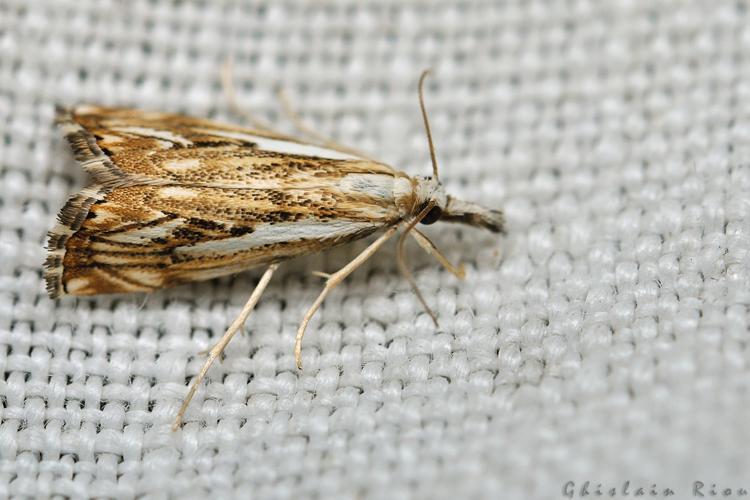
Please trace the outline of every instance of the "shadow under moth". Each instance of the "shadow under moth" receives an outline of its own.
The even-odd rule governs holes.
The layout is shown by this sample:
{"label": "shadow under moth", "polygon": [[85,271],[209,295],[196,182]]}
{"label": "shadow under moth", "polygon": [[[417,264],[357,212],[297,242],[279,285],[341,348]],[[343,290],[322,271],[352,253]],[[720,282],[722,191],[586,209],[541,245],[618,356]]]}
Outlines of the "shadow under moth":
{"label": "shadow under moth", "polygon": [[404,261],[404,242],[408,235],[453,274],[463,278],[463,267],[452,265],[416,225],[442,221],[463,223],[497,232],[503,231],[503,213],[447,195],[440,181],[422,93],[425,72],[419,82],[419,97],[433,165],[432,177],[413,177],[328,140],[307,142],[266,129],[250,130],[181,115],[85,105],[58,109],[57,120],[81,166],[91,175],[92,183],[70,198],[59,213],[57,225],[49,232],[45,279],[49,297],[150,291],[194,281],[205,280],[263,266],[266,270],[239,315],[208,354],[177,415],[173,428],[178,428],[189,403],[211,365],[242,326],[281,262],[302,255],[322,251],[381,231],[381,235],[345,267],[326,277],[325,287],[304,317],[297,332],[294,352],[297,365],[301,370],[301,342],[308,323],[328,293],[401,229],[398,245],[398,266],[435,322]]}

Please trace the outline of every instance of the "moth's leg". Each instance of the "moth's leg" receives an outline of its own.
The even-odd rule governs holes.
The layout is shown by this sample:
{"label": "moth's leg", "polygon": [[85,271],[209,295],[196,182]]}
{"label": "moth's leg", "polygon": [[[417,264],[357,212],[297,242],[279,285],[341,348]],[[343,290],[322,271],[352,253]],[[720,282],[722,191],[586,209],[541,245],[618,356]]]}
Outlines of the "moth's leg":
{"label": "moth's leg", "polygon": [[143,310],[147,303],[150,297],[150,294],[148,293],[144,293],[144,295],[143,299],[139,305],[138,310],[139,312]]}
{"label": "moth's leg", "polygon": [[[460,279],[465,277],[464,265],[455,266],[449,262],[447,258],[442,254],[428,237],[412,226],[408,234],[411,234],[422,248],[429,254],[435,258],[450,272]],[[427,303],[406,263],[404,243],[406,232],[399,241],[397,252],[397,262],[401,272],[410,284],[413,291],[422,305],[425,311],[431,318],[437,327],[438,323],[437,317]]]}
{"label": "moth's leg", "polygon": [[305,123],[304,121],[291,104],[289,99],[282,87],[277,89],[277,95],[282,106],[284,113],[299,132],[321,146],[375,162],[378,161],[369,157],[364,153],[354,148],[349,147],[321,134]]}
{"label": "moth's leg", "polygon": [[251,295],[239,314],[218,342],[210,350],[207,358],[197,376],[193,382],[187,395],[173,423],[172,430],[178,429],[181,425],[183,416],[203,379],[214,362],[218,357],[222,356],[224,350],[235,334],[241,329],[250,313],[256,305],[279,264],[271,264],[267,269],[259,281]]}
{"label": "moth's leg", "polygon": [[[415,294],[425,311],[430,317],[437,328],[439,326],[437,317],[427,303],[406,263],[405,250],[405,237],[407,233],[403,233],[398,242],[397,249],[397,263],[402,275],[406,278],[410,285],[414,294]],[[411,231],[415,230],[412,226]]]}
{"label": "moth's leg", "polygon": [[231,57],[227,57],[221,69],[221,82],[223,91],[231,112],[244,119],[250,123],[252,127],[261,132],[265,132],[277,136],[284,136],[286,135],[275,131],[268,125],[264,121],[260,120],[250,112],[240,106],[237,101],[235,89],[233,81],[233,61]]}
{"label": "moth's leg", "polygon": [[465,269],[463,264],[459,264],[458,266],[453,265],[440,251],[428,237],[415,228],[413,228],[411,234],[417,242],[427,253],[433,257],[446,269],[459,279],[463,279],[465,276]]}
{"label": "moth's leg", "polygon": [[410,284],[414,293],[422,305],[425,311],[429,315],[436,327],[439,327],[437,317],[428,305],[421,292],[406,263],[406,259],[405,248],[406,238],[411,231],[415,230],[415,226],[426,217],[429,212],[435,207],[436,203],[433,199],[419,212],[419,214],[411,220],[397,242],[397,263],[402,274]]}
{"label": "moth's leg", "polygon": [[[263,121],[254,116],[251,112],[244,109],[237,103],[236,94],[233,82],[233,63],[232,58],[228,57],[222,67],[221,76],[222,88],[231,111],[249,122],[253,128],[259,131],[268,133],[286,139],[298,141],[300,139],[275,130]],[[360,151],[341,144],[320,134],[305,123],[291,105],[282,88],[276,90],[283,112],[302,135],[306,136],[316,144],[324,147],[372,161],[378,162]]]}
{"label": "moth's leg", "polygon": [[298,369],[302,370],[301,355],[301,346],[305,331],[309,322],[324,300],[331,290],[339,284],[350,274],[364,263],[368,259],[390,238],[397,232],[399,226],[395,225],[391,227],[344,267],[335,273],[328,276],[324,288],[313,304],[306,313],[298,329],[295,341],[294,351],[296,364]]}

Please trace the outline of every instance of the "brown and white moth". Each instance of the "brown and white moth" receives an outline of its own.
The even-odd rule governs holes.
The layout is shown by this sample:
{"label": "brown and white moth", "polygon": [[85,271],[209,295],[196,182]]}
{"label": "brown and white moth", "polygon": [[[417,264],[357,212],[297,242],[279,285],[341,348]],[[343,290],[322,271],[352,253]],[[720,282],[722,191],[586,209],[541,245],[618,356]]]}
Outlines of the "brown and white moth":
{"label": "brown and white moth", "polygon": [[84,106],[58,110],[57,120],[82,167],[90,174],[94,182],[69,199],[58,215],[58,224],[49,233],[45,277],[48,296],[146,292],[194,281],[205,280],[264,265],[267,269],[241,313],[210,353],[181,407],[174,426],[178,427],[189,402],[209,368],[241,326],[261,296],[278,264],[289,258],[320,251],[381,231],[385,231],[352,262],[327,278],[325,288],[305,316],[297,332],[295,358],[301,369],[301,342],[307,324],[327,294],[401,228],[398,265],[424,303],[403,260],[404,238],[409,235],[453,273],[462,278],[464,269],[452,265],[415,226],[442,221],[459,222],[500,232],[504,224],[501,212],[448,196],[440,183],[422,95],[424,73],[420,82],[420,102],[430,146],[434,172],[432,177],[413,177],[333,143],[305,142],[267,130],[250,130],[185,116],[128,109]]}

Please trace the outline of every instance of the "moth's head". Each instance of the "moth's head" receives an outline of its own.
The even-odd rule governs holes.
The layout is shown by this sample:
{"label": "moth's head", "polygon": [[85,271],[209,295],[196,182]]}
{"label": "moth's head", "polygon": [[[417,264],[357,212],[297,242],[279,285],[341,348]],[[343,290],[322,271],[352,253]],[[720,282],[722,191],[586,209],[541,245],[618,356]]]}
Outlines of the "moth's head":
{"label": "moth's head", "polygon": [[416,202],[412,215],[416,216],[430,204],[434,205],[419,223],[426,225],[431,225],[438,221],[460,223],[487,229],[493,232],[502,232],[504,227],[504,218],[502,212],[498,210],[489,209],[477,204],[461,200],[446,194],[445,190],[441,182],[433,177],[418,177],[415,191]]}
{"label": "moth's head", "polygon": [[426,225],[432,224],[440,220],[447,206],[447,196],[443,187],[439,180],[433,177],[418,177],[414,192],[416,199],[412,215],[415,216],[423,211],[429,204],[433,205],[429,212],[421,219],[420,223]]}
{"label": "moth's head", "polygon": [[421,224],[429,225],[441,220],[449,222],[456,222],[484,228],[494,232],[503,232],[504,218],[501,211],[486,208],[474,203],[463,201],[447,195],[439,179],[438,168],[435,151],[424,101],[423,89],[424,81],[429,71],[424,71],[420,78],[418,86],[420,107],[422,114],[432,162],[433,176],[429,177],[419,177],[414,188],[416,199],[411,215],[416,216],[432,205],[430,209],[420,220]]}

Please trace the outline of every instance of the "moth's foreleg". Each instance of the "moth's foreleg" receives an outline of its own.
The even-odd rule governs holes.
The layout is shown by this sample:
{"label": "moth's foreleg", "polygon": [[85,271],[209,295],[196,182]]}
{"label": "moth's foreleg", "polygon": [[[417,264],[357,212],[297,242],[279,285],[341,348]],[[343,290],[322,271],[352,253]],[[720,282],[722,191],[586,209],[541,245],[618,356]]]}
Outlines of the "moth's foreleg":
{"label": "moth's foreleg", "polygon": [[446,258],[429,238],[414,227],[411,234],[417,242],[427,253],[433,257],[446,269],[459,279],[463,279],[465,276],[465,269],[463,264],[454,265]]}
{"label": "moth's foreleg", "polygon": [[313,304],[306,313],[298,329],[295,341],[294,351],[296,364],[298,369],[302,370],[301,353],[301,346],[305,331],[309,322],[324,300],[331,290],[339,284],[350,274],[364,263],[368,259],[389,239],[395,234],[398,229],[397,225],[391,227],[343,268],[328,277],[324,288]]}
{"label": "moth's foreleg", "polygon": [[172,427],[173,431],[179,428],[182,422],[183,416],[203,379],[216,359],[222,356],[224,350],[233,337],[243,326],[247,318],[258,302],[262,294],[266,288],[273,274],[278,267],[278,264],[271,264],[267,269],[259,281],[250,297],[242,309],[240,313],[221,338],[210,350],[207,358],[197,376],[193,382],[187,395],[176,417]]}
{"label": "moth's foreleg", "polygon": [[397,253],[397,262],[402,274],[410,284],[414,293],[422,305],[424,310],[432,319],[437,328],[438,322],[437,317],[425,300],[419,288],[406,263],[404,241],[405,234],[411,234],[417,242],[427,253],[433,257],[450,272],[460,279],[465,278],[465,270],[463,264],[454,265],[445,257],[428,237],[412,226],[408,232],[403,234],[399,242]]}
{"label": "moth's foreleg", "polygon": [[397,264],[401,273],[409,283],[413,292],[423,307],[424,311],[428,314],[436,327],[440,326],[436,315],[432,310],[427,303],[406,263],[405,246],[405,237],[408,233],[413,231],[414,227],[410,226],[409,231],[402,234],[397,245]]}

